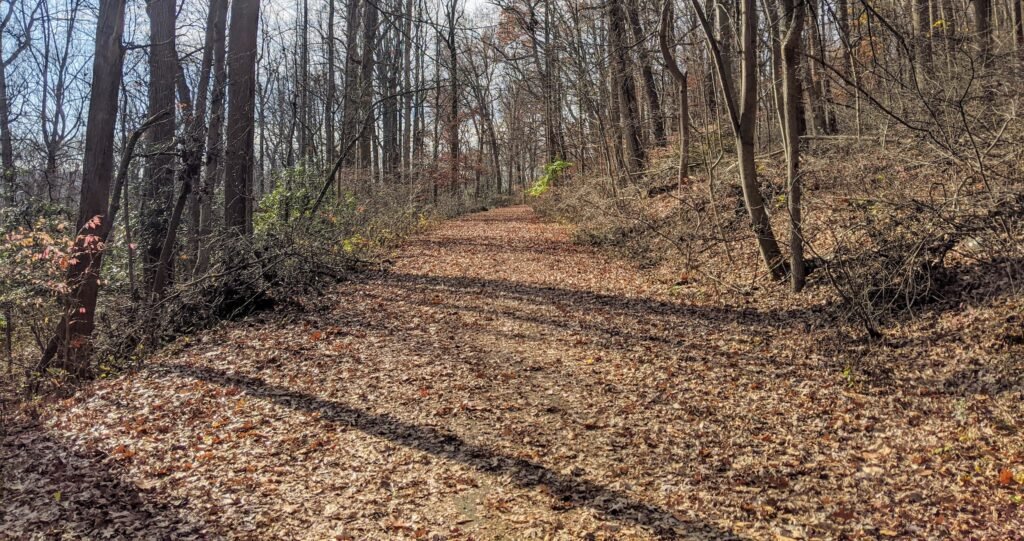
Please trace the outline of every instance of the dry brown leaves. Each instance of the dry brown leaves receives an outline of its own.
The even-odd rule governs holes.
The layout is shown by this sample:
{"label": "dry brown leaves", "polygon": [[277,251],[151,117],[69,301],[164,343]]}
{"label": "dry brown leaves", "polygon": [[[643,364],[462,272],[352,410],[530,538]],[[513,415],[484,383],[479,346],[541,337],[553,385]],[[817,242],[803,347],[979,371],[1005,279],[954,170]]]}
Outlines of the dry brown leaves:
{"label": "dry brown leaves", "polygon": [[[55,409],[44,426],[16,431],[3,442],[4,459],[10,462],[0,530],[13,537],[225,537],[245,539],[690,539],[1014,538],[1024,531],[1021,386],[972,390],[942,384],[969,360],[984,371],[993,350],[969,340],[921,341],[889,352],[897,366],[885,386],[859,384],[842,366],[830,334],[813,329],[813,310],[761,310],[700,300],[707,295],[668,296],[664,285],[642,278],[632,267],[572,244],[563,228],[538,221],[526,207],[470,215],[413,240],[397,255],[394,269],[341,286],[321,310],[232,324],[171,347],[139,373],[94,385]],[[933,319],[931,337],[954,323]]]}

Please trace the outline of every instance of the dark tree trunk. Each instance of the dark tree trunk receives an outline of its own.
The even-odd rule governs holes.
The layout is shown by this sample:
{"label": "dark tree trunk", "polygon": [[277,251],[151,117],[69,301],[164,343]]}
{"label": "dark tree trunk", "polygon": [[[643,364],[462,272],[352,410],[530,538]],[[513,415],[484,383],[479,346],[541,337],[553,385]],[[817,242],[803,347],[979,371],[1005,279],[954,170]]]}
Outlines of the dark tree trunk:
{"label": "dark tree trunk", "polygon": [[652,130],[655,145],[660,147],[666,145],[666,132],[660,99],[657,89],[651,62],[645,45],[646,35],[641,21],[637,0],[628,0],[627,6],[633,37],[636,43],[634,48],[640,65],[644,89],[650,111]]}
{"label": "dark tree trunk", "polygon": [[[374,98],[374,87],[373,82],[377,36],[378,18],[379,13],[376,4],[371,1],[366,3],[363,9],[363,46],[360,69],[360,103],[356,130],[360,131],[359,153],[360,157],[360,166],[369,169],[373,167],[372,151],[375,123],[372,119],[372,109]],[[369,126],[363,128],[362,124],[367,118],[371,118]]]}
{"label": "dark tree trunk", "polygon": [[800,65],[799,57],[806,12],[796,2],[800,0],[781,0],[780,26],[785,22],[785,27],[780,29],[783,82],[782,91],[784,107],[784,133],[787,167],[787,202],[789,207],[791,236],[790,241],[790,263],[791,283],[794,293],[803,290],[805,282],[801,212],[800,151],[800,125],[798,111],[800,107],[801,96],[798,72]]}
{"label": "dark tree trunk", "polygon": [[58,357],[63,360],[61,367],[73,374],[82,377],[89,375],[90,338],[94,329],[101,264],[103,252],[97,249],[96,240],[105,240],[113,226],[108,216],[111,183],[114,171],[113,144],[123,60],[122,36],[125,16],[125,0],[101,0],[99,4],[92,74],[92,81],[86,129],[82,180],[77,225],[81,233],[75,240],[76,261],[68,271],[68,284],[70,288],[62,317],[53,336],[47,345],[38,368],[41,373]]}
{"label": "dark tree trunk", "polygon": [[208,270],[210,261],[210,238],[212,234],[214,221],[213,196],[223,174],[225,104],[227,84],[226,53],[226,29],[229,0],[215,0],[211,4],[211,11],[216,3],[217,18],[214,22],[213,37],[213,61],[211,69],[213,81],[210,102],[209,124],[206,134],[206,153],[202,185],[197,194],[199,202],[199,244],[197,253],[196,274],[202,274]]}
{"label": "dark tree trunk", "polygon": [[[144,254],[144,277],[147,289],[151,289],[157,272],[157,266],[168,226],[169,212],[174,191],[175,175],[175,139],[176,79],[178,72],[178,62],[175,43],[176,0],[154,0],[146,6],[150,22],[150,45],[149,64],[150,78],[148,97],[149,116],[164,115],[148,132],[146,186],[144,190],[143,213],[141,231],[146,247]],[[172,269],[164,269],[165,273],[170,274]]]}
{"label": "dark tree trunk", "polygon": [[646,154],[641,142],[639,110],[637,101],[635,81],[629,68],[630,62],[628,51],[626,47],[627,41],[626,16],[622,0],[609,0],[608,5],[609,29],[609,43],[612,66],[612,79],[617,88],[614,90],[619,99],[619,115],[625,141],[626,159],[626,167],[628,174],[641,173],[646,164]]}
{"label": "dark tree trunk", "polygon": [[[346,32],[344,90],[341,135],[342,139],[341,143],[346,146],[351,139],[357,136],[359,117],[358,111],[360,102],[359,67],[359,59],[357,53],[359,23],[360,17],[360,5],[359,0],[348,0],[346,15]],[[352,152],[345,158],[346,166],[357,162],[357,152]]]}
{"label": "dark tree trunk", "polygon": [[231,10],[227,65],[228,87],[228,110],[225,161],[225,224],[228,230],[237,235],[250,235],[252,231],[252,193],[254,174],[255,71],[260,0],[235,0]]}
{"label": "dark tree trunk", "polygon": [[758,23],[755,0],[741,0],[740,6],[741,44],[740,56],[742,69],[740,93],[736,92],[733,80],[728,73],[729,63],[724,59],[718,40],[714,38],[714,31],[698,0],[690,0],[704,30],[722,86],[723,94],[734,130],[742,193],[763,262],[774,279],[782,279],[786,274],[780,250],[771,225],[757,179],[754,144],[757,113],[757,69],[756,32]]}
{"label": "dark tree trunk", "polygon": [[689,119],[688,72],[680,69],[672,52],[669,38],[672,33],[672,28],[674,23],[672,6],[673,0],[664,0],[659,35],[659,43],[664,63],[679,87],[679,117],[680,151],[678,181],[680,185],[688,176],[690,136]]}

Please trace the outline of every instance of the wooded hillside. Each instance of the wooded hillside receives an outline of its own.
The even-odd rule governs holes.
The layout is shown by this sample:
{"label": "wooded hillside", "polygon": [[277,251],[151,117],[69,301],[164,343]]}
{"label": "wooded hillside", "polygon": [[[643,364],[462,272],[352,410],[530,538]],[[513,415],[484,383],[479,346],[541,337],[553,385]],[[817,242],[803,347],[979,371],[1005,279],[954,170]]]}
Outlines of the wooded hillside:
{"label": "wooded hillside", "polygon": [[0,0],[0,427],[0,538],[146,538],[683,539],[1016,538],[1024,528],[1024,28],[1020,0]]}

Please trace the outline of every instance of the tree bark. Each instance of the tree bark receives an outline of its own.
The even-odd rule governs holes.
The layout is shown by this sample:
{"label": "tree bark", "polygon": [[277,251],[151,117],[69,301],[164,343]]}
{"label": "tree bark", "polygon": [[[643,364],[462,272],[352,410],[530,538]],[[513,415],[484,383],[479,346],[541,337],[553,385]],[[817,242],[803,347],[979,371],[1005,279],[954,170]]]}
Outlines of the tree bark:
{"label": "tree bark", "polygon": [[625,141],[627,173],[631,175],[643,171],[646,164],[646,153],[641,140],[639,110],[637,101],[635,81],[629,69],[630,60],[626,46],[627,38],[625,10],[621,0],[608,0],[609,44],[613,68],[612,77],[619,100],[619,115]]}
{"label": "tree bark", "polygon": [[[149,83],[148,98],[149,117],[155,117],[169,110],[172,114],[163,116],[148,132],[146,186],[143,192],[142,236],[146,245],[143,262],[145,284],[151,290],[156,274],[164,239],[167,233],[169,214],[175,181],[175,142],[176,78],[178,74],[178,62],[175,43],[176,0],[153,0],[147,4],[150,26]],[[172,269],[163,269],[169,275]]]}
{"label": "tree bark", "polygon": [[452,192],[456,193],[459,188],[460,174],[460,150],[459,129],[460,125],[459,106],[458,59],[455,28],[458,16],[458,0],[451,0],[448,10],[448,34],[446,43],[449,55],[449,108],[448,133],[450,160],[450,178]]}
{"label": "tree bark", "polygon": [[774,279],[779,280],[785,276],[785,266],[759,188],[756,174],[754,138],[757,114],[757,61],[756,48],[757,12],[754,0],[741,0],[740,20],[741,26],[741,93],[737,96],[725,61],[712,27],[698,0],[690,0],[695,12],[699,18],[710,48],[722,84],[723,94],[734,130],[741,185],[745,206],[748,212],[761,256],[764,263]]}
{"label": "tree bark", "polygon": [[75,240],[76,261],[69,269],[67,278],[70,289],[61,319],[44,352],[37,370],[43,373],[58,356],[62,361],[61,367],[77,377],[86,377],[90,374],[89,357],[91,349],[90,338],[95,326],[95,316],[103,251],[97,241],[104,242],[109,234],[112,224],[108,216],[110,190],[114,164],[113,146],[123,59],[122,39],[125,15],[125,0],[100,0],[98,13],[91,88],[85,139],[84,159],[77,225],[80,233]]}
{"label": "tree bark", "polygon": [[225,161],[225,224],[228,230],[236,235],[252,235],[252,193],[254,173],[255,72],[260,1],[256,0],[235,0],[231,9],[231,24],[229,36],[227,65],[228,87],[228,110]]}
{"label": "tree bark", "polygon": [[682,184],[688,177],[690,136],[689,115],[688,70],[681,70],[672,52],[669,40],[674,22],[672,6],[673,0],[664,0],[661,17],[661,23],[659,31],[659,40],[660,50],[666,67],[679,87],[679,111],[680,155],[679,162],[678,183]]}
{"label": "tree bark", "polygon": [[229,0],[215,0],[211,4],[211,11],[215,3],[217,17],[213,25],[213,63],[211,68],[213,80],[210,98],[210,112],[205,144],[206,152],[202,184],[197,195],[199,202],[199,242],[195,272],[198,276],[209,270],[210,258],[210,239],[212,234],[214,218],[213,205],[213,195],[223,175],[225,105],[227,85],[226,52],[226,29]]}
{"label": "tree bark", "polygon": [[643,84],[646,97],[650,111],[652,130],[655,145],[659,147],[666,145],[666,133],[660,98],[657,89],[651,62],[645,45],[646,35],[640,18],[639,7],[636,0],[627,0],[628,15],[633,37],[636,43],[634,48],[637,54],[637,60],[640,65]]}
{"label": "tree bark", "polygon": [[[363,47],[360,68],[360,99],[359,116],[372,115],[372,109],[374,94],[374,87],[373,83],[378,21],[378,9],[374,2],[368,0],[363,8]],[[369,127],[361,131],[359,147],[360,163],[361,167],[368,169],[373,168],[372,148],[376,122],[371,121]]]}
{"label": "tree bark", "polygon": [[786,152],[788,205],[790,218],[790,271],[791,285],[794,292],[799,292],[804,288],[806,275],[803,257],[803,243],[801,213],[800,150],[800,130],[798,112],[801,96],[798,72],[800,65],[799,57],[806,11],[797,5],[794,0],[781,0],[781,12],[778,18],[786,23],[786,28],[780,32],[782,39],[781,47],[783,82],[782,90],[784,107],[784,135]]}
{"label": "tree bark", "polygon": [[[13,206],[16,202],[17,186],[17,175],[11,129],[10,97],[8,93],[7,69],[28,47],[31,43],[30,35],[22,35],[8,56],[4,57],[5,47],[4,38],[10,29],[15,11],[15,2],[10,2],[7,11],[0,22],[0,170],[0,177],[3,183],[0,189],[6,190],[6,197],[2,201]],[[28,27],[23,31],[27,34],[32,30]],[[44,95],[46,90],[44,85]]]}
{"label": "tree bark", "polygon": [[981,65],[986,68],[990,67],[991,63],[992,37],[992,28],[991,24],[992,12],[992,5],[991,0],[973,0],[975,20],[975,36],[976,44]]}

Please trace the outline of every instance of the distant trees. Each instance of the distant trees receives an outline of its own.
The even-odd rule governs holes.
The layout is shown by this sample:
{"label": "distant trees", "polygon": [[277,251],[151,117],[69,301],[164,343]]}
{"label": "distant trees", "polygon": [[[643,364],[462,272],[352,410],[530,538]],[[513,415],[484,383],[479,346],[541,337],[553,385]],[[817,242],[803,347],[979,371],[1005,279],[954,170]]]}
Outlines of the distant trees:
{"label": "distant trees", "polygon": [[[41,216],[77,216],[83,238],[100,239],[103,250],[80,243],[61,290],[62,328],[42,347],[49,361],[86,342],[102,303],[100,261],[107,259],[113,305],[158,314],[186,288],[207,288],[210,280],[227,275],[224,255],[237,248],[254,251],[241,261],[277,262],[268,246],[319,220],[357,223],[371,200],[448,212],[472,201],[525,192],[553,164],[576,164],[557,181],[571,190],[573,176],[599,176],[617,205],[705,181],[711,198],[722,182],[753,233],[762,274],[801,290],[808,267],[803,211],[807,146],[901,138],[919,138],[945,162],[966,168],[983,184],[1008,171],[989,167],[987,146],[1016,132],[1017,113],[1005,106],[1019,95],[1024,49],[1021,3],[977,0],[967,9],[947,0],[895,2],[744,0],[705,2],[609,0],[598,5],[564,0],[498,0],[476,7],[457,0],[296,0],[284,10],[254,0],[153,0],[138,14],[111,0],[102,0],[95,18],[84,0],[14,0],[0,4],[0,205],[8,231]],[[764,168],[785,156],[785,181]]]}
{"label": "distant trees", "polygon": [[17,190],[17,179],[11,120],[11,105],[7,74],[8,69],[31,44],[31,33],[36,21],[37,6],[31,11],[26,8],[27,2],[20,0],[12,0],[5,5],[5,10],[0,13],[0,176],[3,182],[3,188],[7,192],[6,201],[9,205],[14,203]]}

